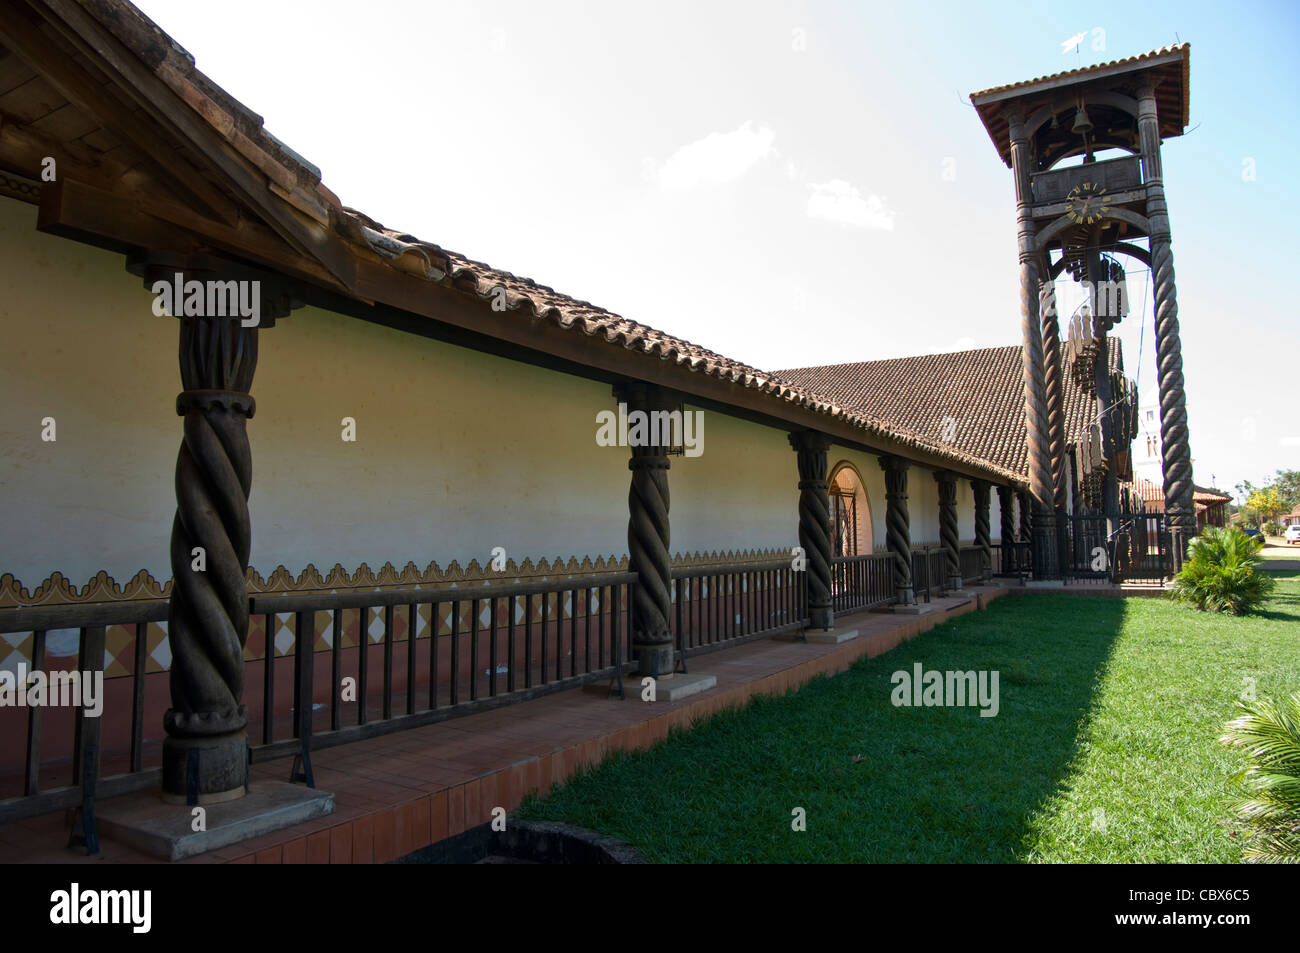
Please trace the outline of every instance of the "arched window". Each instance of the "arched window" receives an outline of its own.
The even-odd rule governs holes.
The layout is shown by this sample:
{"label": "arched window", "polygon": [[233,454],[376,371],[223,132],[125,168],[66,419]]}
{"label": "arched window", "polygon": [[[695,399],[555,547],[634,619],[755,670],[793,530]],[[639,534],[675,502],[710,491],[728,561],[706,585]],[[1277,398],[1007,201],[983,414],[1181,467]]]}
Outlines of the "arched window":
{"label": "arched window", "polygon": [[869,502],[860,476],[852,464],[843,461],[832,468],[828,490],[831,514],[832,558],[869,554],[873,551],[873,533]]}

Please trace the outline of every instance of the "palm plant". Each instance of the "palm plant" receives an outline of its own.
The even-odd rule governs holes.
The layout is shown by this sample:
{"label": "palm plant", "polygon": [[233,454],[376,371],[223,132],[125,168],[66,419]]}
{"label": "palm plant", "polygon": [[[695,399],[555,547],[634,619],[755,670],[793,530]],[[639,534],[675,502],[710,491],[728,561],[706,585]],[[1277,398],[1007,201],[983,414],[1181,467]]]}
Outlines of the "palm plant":
{"label": "palm plant", "polygon": [[1242,860],[1269,863],[1300,863],[1300,691],[1280,705],[1264,700],[1239,704],[1245,713],[1227,724],[1220,742],[1226,746],[1245,750],[1254,762],[1229,778],[1249,795],[1238,802],[1235,811],[1240,826],[1250,837]]}
{"label": "palm plant", "polygon": [[1198,609],[1239,615],[1258,607],[1272,590],[1274,584],[1272,578],[1260,571],[1259,547],[1247,535],[1235,528],[1207,527],[1203,533],[1191,540],[1183,567],[1175,577],[1171,591],[1174,598],[1194,604]]}

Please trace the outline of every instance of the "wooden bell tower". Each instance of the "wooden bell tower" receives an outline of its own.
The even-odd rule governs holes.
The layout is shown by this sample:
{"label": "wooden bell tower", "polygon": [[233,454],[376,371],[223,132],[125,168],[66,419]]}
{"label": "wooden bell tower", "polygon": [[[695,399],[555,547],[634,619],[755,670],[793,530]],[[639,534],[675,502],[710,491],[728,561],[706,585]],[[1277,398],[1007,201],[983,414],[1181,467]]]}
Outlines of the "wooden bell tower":
{"label": "wooden bell tower", "polygon": [[[1088,360],[1088,369],[1080,376],[1093,379],[1104,469],[1103,511],[1114,521],[1118,516],[1119,498],[1114,476],[1128,460],[1115,431],[1115,406],[1129,396],[1116,393],[1107,355],[1107,332],[1126,315],[1124,273],[1115,256],[1131,256],[1152,271],[1166,524],[1172,536],[1173,567],[1176,571],[1196,526],[1170,228],[1163,183],[1161,152],[1162,140],[1184,134],[1188,121],[1189,44],[1182,44],[1139,56],[976,92],[970,97],[1003,161],[1012,169],[1017,207],[1024,391],[1033,520],[1034,575],[1041,580],[1059,577],[1064,549],[1059,531],[1068,498],[1062,375],[1081,372],[1074,362]],[[1082,323],[1078,314],[1063,356],[1054,280],[1064,272],[1086,286],[1090,303]],[[1128,154],[1099,160],[1097,154],[1115,149]]]}

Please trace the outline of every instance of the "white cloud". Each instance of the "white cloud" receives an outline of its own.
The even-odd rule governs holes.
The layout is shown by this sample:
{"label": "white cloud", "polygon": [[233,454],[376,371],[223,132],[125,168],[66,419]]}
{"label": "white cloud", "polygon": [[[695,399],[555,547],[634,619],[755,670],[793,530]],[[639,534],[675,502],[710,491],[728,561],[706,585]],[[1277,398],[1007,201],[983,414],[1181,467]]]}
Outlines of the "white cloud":
{"label": "white cloud", "polygon": [[807,204],[808,217],[864,228],[893,230],[895,213],[887,208],[886,199],[877,195],[862,196],[858,189],[842,179],[836,179],[824,184],[811,184],[812,193]]}
{"label": "white cloud", "polygon": [[1285,436],[1280,438],[1279,443],[1283,446],[1300,446],[1300,436]]}
{"label": "white cloud", "polygon": [[730,133],[714,133],[680,148],[658,169],[658,181],[660,188],[666,191],[680,191],[703,185],[721,185],[738,179],[761,160],[773,154],[774,131],[768,126],[755,127],[752,121],[747,121]]}

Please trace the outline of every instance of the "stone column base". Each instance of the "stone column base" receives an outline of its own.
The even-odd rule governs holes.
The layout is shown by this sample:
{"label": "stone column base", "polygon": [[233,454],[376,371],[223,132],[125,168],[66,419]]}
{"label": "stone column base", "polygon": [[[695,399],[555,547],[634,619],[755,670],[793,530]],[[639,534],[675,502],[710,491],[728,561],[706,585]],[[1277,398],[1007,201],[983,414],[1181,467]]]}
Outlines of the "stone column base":
{"label": "stone column base", "polygon": [[633,644],[632,650],[637,663],[637,677],[649,676],[659,678],[671,676],[675,668],[675,646],[672,641]]}
{"label": "stone column base", "polygon": [[193,773],[199,804],[217,803],[243,797],[248,776],[247,736],[243,731],[209,737],[179,738],[169,736],[164,740],[162,766],[162,789],[164,799],[170,803],[187,804]]}
{"label": "stone column base", "polygon": [[205,830],[194,831],[192,811],[172,806],[152,792],[138,792],[99,802],[96,806],[96,820],[104,837],[167,860],[175,861],[227,846],[333,813],[335,795],[299,785],[273,781],[258,781],[251,785],[249,796],[229,804],[217,804],[206,811]]}
{"label": "stone column base", "polygon": [[814,630],[810,629],[805,631],[805,640],[810,643],[821,644],[839,644],[857,638],[859,633],[857,629],[835,629],[829,630]]}

